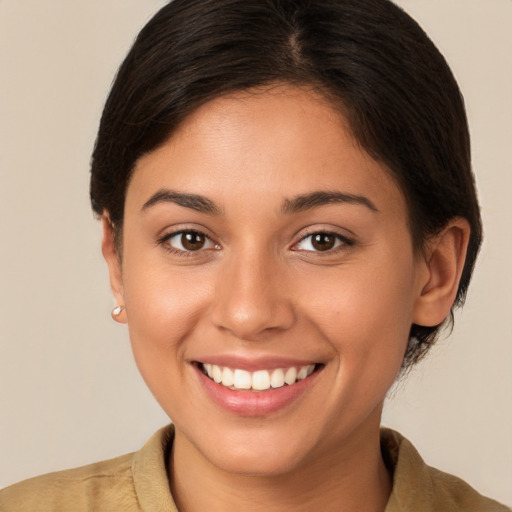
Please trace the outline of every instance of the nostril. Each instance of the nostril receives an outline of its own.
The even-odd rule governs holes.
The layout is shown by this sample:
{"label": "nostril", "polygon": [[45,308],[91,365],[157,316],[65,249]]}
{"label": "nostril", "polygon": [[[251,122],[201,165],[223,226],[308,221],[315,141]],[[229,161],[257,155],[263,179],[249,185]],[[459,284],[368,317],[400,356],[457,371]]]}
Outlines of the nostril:
{"label": "nostril", "polygon": [[216,310],[213,319],[218,328],[242,340],[249,341],[259,341],[280,331],[289,329],[294,323],[295,319],[295,315],[291,306],[283,303],[278,305],[267,304],[259,306],[246,301],[224,309],[222,304],[216,304]]}

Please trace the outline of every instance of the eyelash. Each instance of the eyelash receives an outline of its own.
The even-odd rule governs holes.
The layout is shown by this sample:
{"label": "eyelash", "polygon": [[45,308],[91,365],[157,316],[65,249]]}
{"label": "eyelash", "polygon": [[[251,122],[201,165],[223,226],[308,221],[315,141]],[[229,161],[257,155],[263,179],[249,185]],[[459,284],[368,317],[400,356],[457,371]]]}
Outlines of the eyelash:
{"label": "eyelash", "polygon": [[[333,237],[338,245],[336,245],[332,248],[325,251],[304,250],[304,252],[311,252],[317,254],[334,255],[354,245],[354,241],[338,233],[332,231],[324,230],[315,230],[308,233],[301,238],[293,247],[297,246],[306,240],[315,236],[318,235]],[[302,249],[293,249],[299,251]],[[310,244],[314,243],[311,240]]]}
{"label": "eyelash", "polygon": [[[210,249],[216,249],[219,247],[208,235],[201,231],[196,229],[183,229],[178,231],[166,234],[157,241],[159,245],[161,245],[168,251],[179,256],[186,257],[192,256],[196,253],[200,253]],[[215,247],[201,248],[195,251],[191,250],[181,249],[174,247],[170,244],[170,240],[176,237],[182,236],[186,234],[200,236],[205,238],[206,243],[210,242]],[[182,246],[184,245],[180,242]]]}
{"label": "eyelash", "polygon": [[[183,257],[190,257],[197,253],[201,253],[207,250],[213,249],[217,250],[221,247],[213,241],[207,234],[202,231],[194,229],[183,229],[178,231],[167,234],[157,240],[158,244],[162,246],[168,251],[176,255]],[[333,255],[354,245],[354,241],[338,233],[325,230],[315,230],[305,235],[297,242],[293,245],[291,250],[307,252],[319,254]],[[204,237],[207,242],[211,243],[214,247],[200,248],[197,250],[191,250],[181,249],[174,247],[170,244],[170,240],[176,237],[182,236],[186,234],[194,235]],[[320,235],[334,237],[337,244],[332,248],[324,251],[316,250],[293,249],[308,239],[316,235]],[[182,246],[184,245],[180,242]]]}

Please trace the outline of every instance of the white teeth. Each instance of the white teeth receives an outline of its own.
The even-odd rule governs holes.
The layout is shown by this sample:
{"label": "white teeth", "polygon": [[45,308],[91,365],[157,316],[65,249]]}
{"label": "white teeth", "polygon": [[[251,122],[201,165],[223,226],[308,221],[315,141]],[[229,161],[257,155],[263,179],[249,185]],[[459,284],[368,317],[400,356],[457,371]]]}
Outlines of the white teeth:
{"label": "white teeth", "polygon": [[285,380],[284,373],[282,369],[277,369],[272,372],[270,379],[270,384],[272,388],[278,388],[283,386],[285,382]]}
{"label": "white teeth", "polygon": [[245,370],[219,366],[212,364],[206,363],[202,365],[206,374],[214,381],[232,389],[245,390],[252,390],[263,391],[272,388],[278,388],[286,385],[292,385],[299,381],[304,379],[313,373],[315,365],[310,365],[299,367],[280,368],[272,370],[259,370],[252,373]]}
{"label": "white teeth", "polygon": [[290,385],[295,383],[296,382],[297,374],[297,370],[295,367],[291,367],[286,371],[284,379],[286,384]]}
{"label": "white teeth", "polygon": [[234,376],[233,372],[230,368],[226,367],[224,367],[222,373],[222,384],[227,387],[233,386],[234,382]]}
{"label": "white teeth", "polygon": [[253,373],[252,378],[252,388],[256,390],[266,390],[270,388],[270,373],[266,370],[261,370]]}
{"label": "white teeth", "polygon": [[252,385],[252,380],[250,372],[243,370],[239,369],[235,369],[234,374],[234,379],[233,386],[237,389],[250,389]]}
{"label": "white teeth", "polygon": [[297,375],[297,380],[302,380],[308,376],[312,373],[314,369],[314,365],[307,365],[309,366],[301,367]]}
{"label": "white teeth", "polygon": [[220,383],[222,380],[222,370],[219,366],[213,365],[212,368],[213,379],[216,383]]}
{"label": "white teeth", "polygon": [[[301,367],[298,372],[297,375],[297,380],[303,380],[307,375],[307,367]],[[215,379],[215,371],[214,373],[214,381]]]}

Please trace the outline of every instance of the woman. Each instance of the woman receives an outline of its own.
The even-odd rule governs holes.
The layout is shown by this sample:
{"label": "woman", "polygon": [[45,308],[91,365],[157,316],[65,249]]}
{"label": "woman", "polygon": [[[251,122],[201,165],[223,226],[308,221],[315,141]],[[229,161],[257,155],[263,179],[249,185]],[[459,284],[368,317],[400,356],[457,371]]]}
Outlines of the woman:
{"label": "woman", "polygon": [[480,219],[469,159],[469,139],[461,96],[446,63],[418,26],[389,1],[175,1],[162,9],[143,30],[119,72],[104,111],[92,162],[91,199],[103,225],[103,249],[115,298],[114,319],[128,325],[136,362],[147,384],[175,425],[156,434],[138,454],[23,483],[3,492],[2,510],[283,510],[506,510],[459,480],[426,467],[412,446],[397,433],[379,430],[383,400],[393,381],[425,355],[454,306],[463,302],[481,239]]}

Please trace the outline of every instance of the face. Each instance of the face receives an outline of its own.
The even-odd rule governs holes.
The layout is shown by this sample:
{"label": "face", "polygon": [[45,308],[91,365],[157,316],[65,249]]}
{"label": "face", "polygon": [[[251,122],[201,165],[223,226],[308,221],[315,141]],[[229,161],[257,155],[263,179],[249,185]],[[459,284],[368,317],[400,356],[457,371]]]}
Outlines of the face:
{"label": "face", "polygon": [[136,363],[153,394],[176,425],[176,445],[221,469],[240,473],[281,474],[355,449],[378,432],[382,403],[401,366],[424,277],[423,263],[413,253],[404,198],[385,167],[368,156],[354,141],[343,117],[318,95],[298,88],[283,87],[255,94],[241,93],[214,100],[197,110],[165,144],[138,162],[126,196],[122,263],[112,285],[125,311]]}

